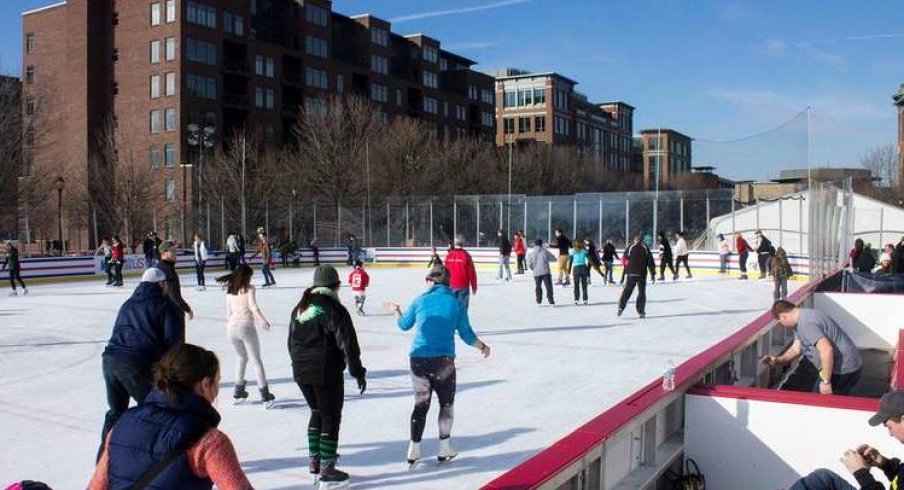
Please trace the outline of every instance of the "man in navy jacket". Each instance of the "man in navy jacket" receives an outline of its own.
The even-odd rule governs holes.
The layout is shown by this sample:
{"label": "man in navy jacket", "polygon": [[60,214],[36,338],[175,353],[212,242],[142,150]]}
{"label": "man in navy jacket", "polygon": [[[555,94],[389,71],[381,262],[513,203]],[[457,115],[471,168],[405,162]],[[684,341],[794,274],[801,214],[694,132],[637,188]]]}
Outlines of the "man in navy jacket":
{"label": "man in navy jacket", "polygon": [[109,409],[106,414],[102,433],[100,455],[108,433],[119,418],[128,408],[130,397],[141,403],[152,389],[152,367],[172,347],[184,341],[185,331],[183,315],[178,306],[168,299],[166,292],[166,275],[156,267],[145,270],[141,282],[132,295],[121,307],[116,319],[111,336],[102,357],[103,372]]}

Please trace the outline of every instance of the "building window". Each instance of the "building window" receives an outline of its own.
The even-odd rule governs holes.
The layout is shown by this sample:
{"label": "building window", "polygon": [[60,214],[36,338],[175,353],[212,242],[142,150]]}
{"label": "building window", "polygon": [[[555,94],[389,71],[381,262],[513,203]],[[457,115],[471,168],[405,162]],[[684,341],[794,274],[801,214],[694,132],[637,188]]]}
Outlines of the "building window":
{"label": "building window", "polygon": [[485,104],[494,105],[495,101],[494,99],[495,95],[494,95],[493,91],[486,89],[481,89],[481,101]]}
{"label": "building window", "polygon": [[305,79],[306,85],[317,88],[324,89],[328,89],[328,76],[325,71],[310,67],[306,67],[305,72]]}
{"label": "building window", "polygon": [[215,43],[214,44],[189,38],[187,40],[187,55],[189,60],[215,66],[217,63],[217,52]]}
{"label": "building window", "polygon": [[337,92],[339,93],[343,93],[344,91],[344,76],[342,75],[337,75],[336,80]]}
{"label": "building window", "polygon": [[150,98],[153,99],[159,98],[161,96],[160,89],[160,75],[154,75],[150,77]]}
{"label": "building window", "polygon": [[377,110],[373,113],[374,120],[384,125],[389,123],[389,115],[385,112]]}
{"label": "building window", "polygon": [[265,64],[265,75],[269,78],[275,78],[275,59],[271,58],[267,58]]}
{"label": "building window", "polygon": [[650,136],[649,139],[649,145],[651,150],[656,151],[660,150],[660,140],[659,136]]}
{"label": "building window", "polygon": [[310,113],[316,115],[324,115],[328,113],[329,109],[329,103],[325,100],[321,98],[305,97],[304,102],[305,112]]}
{"label": "building window", "polygon": [[388,102],[388,89],[386,86],[374,83],[371,83],[371,97],[373,101],[384,103]]}
{"label": "building window", "polygon": [[521,133],[530,132],[531,121],[531,117],[518,117],[518,132]]}
{"label": "building window", "polygon": [[171,23],[176,21],[176,0],[166,0],[166,22]]}
{"label": "building window", "polygon": [[170,72],[166,74],[166,96],[174,96],[176,93],[176,72]]}
{"label": "building window", "polygon": [[153,134],[159,133],[161,130],[161,114],[159,110],[151,110],[150,113],[150,132]]}
{"label": "building window", "polygon": [[166,55],[166,61],[172,61],[176,59],[176,42],[175,37],[169,37],[165,39]]}
{"label": "building window", "polygon": [[469,98],[472,100],[479,100],[479,90],[476,86],[472,85],[469,85],[468,88]]}
{"label": "building window", "polygon": [[164,195],[165,201],[170,202],[175,201],[176,197],[176,187],[175,180],[170,178],[171,179],[166,179],[164,189],[165,197]]}
{"label": "building window", "polygon": [[559,89],[555,89],[554,93],[555,101],[554,99],[555,108],[564,110],[568,110],[568,94],[565,90]]}
{"label": "building window", "polygon": [[257,87],[255,90],[255,105],[259,108],[274,109],[275,105],[275,91],[272,89]]}
{"label": "building window", "polygon": [[508,117],[503,119],[504,134],[513,134],[515,131],[515,125],[514,118]]}
{"label": "building window", "polygon": [[150,6],[150,26],[156,26],[160,25],[161,21],[161,5],[158,3],[151,3]]}
{"label": "building window", "polygon": [[493,127],[494,123],[494,117],[492,113],[486,112],[481,112],[481,122],[483,126],[488,127]]}
{"label": "building window", "polygon": [[397,89],[396,92],[396,104],[399,106],[403,105],[402,104],[402,91],[399,89]]}
{"label": "building window", "polygon": [[463,105],[457,105],[456,108],[456,116],[458,120],[465,121],[467,120],[467,108]]}
{"label": "building window", "polygon": [[35,49],[35,33],[28,33],[26,36],[26,54],[30,54],[34,53]]}
{"label": "building window", "polygon": [[438,110],[438,103],[437,99],[429,97],[425,97],[423,101],[424,109],[425,112],[433,114],[437,114]]}
{"label": "building window", "polygon": [[377,73],[384,74],[388,74],[389,64],[387,57],[373,55],[371,58],[372,60],[372,71]]}
{"label": "building window", "polygon": [[161,43],[158,39],[150,42],[150,63],[155,64],[160,62],[160,49]]}
{"label": "building window", "polygon": [[188,91],[190,94],[200,98],[214,100],[217,98],[217,88],[216,79],[212,77],[202,76],[189,73],[186,78]]}
{"label": "building window", "polygon": [[328,10],[318,6],[308,4],[305,7],[307,22],[313,24],[325,27],[328,27],[329,14]]}
{"label": "building window", "polygon": [[371,35],[372,43],[377,44],[381,46],[388,46],[389,34],[388,30],[381,28],[377,27],[373,27],[371,31]]}
{"label": "building window", "polygon": [[24,143],[26,147],[33,147],[35,144],[35,129],[33,124],[29,124],[25,132]]}
{"label": "building window", "polygon": [[172,132],[170,131],[175,131],[176,127],[176,112],[175,108],[167,108],[164,110],[165,118],[165,131]]}
{"label": "building window", "polygon": [[233,13],[225,11],[223,13],[223,31],[226,33],[233,33]]}
{"label": "building window", "polygon": [[306,36],[306,51],[308,54],[322,58],[327,58],[328,54],[327,49],[327,42],[323,39],[317,37],[311,36]]}
{"label": "building window", "polygon": [[243,16],[239,15],[235,15],[234,20],[234,34],[238,36],[244,36],[244,20]]}
{"label": "building window", "polygon": [[449,106],[448,102],[443,102],[443,113],[444,117],[448,117],[449,115]]}
{"label": "building window", "polygon": [[275,59],[258,55],[257,55],[255,59],[255,75],[265,76],[269,78],[275,78]]}
{"label": "building window", "polygon": [[159,169],[161,165],[161,152],[159,146],[153,144],[150,148],[150,165],[152,169]]}
{"label": "building window", "polygon": [[424,46],[423,51],[423,59],[430,62],[434,63],[438,63],[438,51],[435,47],[429,46]]}
{"label": "building window", "polygon": [[26,115],[30,116],[36,114],[36,99],[32,96],[26,96],[25,101],[25,105]]}
{"label": "building window", "polygon": [[423,84],[427,87],[436,89],[438,86],[438,78],[436,73],[428,71],[423,71]]}
{"label": "building window", "polygon": [[504,107],[517,107],[518,93],[514,90],[506,90],[504,94]]}
{"label": "building window", "polygon": [[447,71],[448,69],[448,60],[444,58],[440,59],[440,70],[443,71]]}
{"label": "building window", "polygon": [[187,7],[187,21],[190,23],[211,28],[216,28],[217,24],[217,19],[216,8],[204,5],[194,2],[188,2]]}
{"label": "building window", "polygon": [[175,147],[173,143],[168,143],[164,145],[164,165],[167,167],[174,167],[176,163],[176,158]]}
{"label": "building window", "polygon": [[546,105],[546,88],[533,88],[533,100],[535,105]]}

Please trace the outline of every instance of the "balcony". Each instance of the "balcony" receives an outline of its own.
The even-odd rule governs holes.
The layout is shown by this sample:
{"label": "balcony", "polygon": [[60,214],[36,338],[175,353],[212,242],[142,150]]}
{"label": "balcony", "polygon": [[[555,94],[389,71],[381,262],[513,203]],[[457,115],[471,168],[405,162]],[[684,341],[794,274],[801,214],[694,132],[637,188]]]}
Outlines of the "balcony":
{"label": "balcony", "polygon": [[237,94],[223,94],[222,99],[223,105],[228,107],[242,109],[247,110],[249,102],[249,98],[245,95]]}

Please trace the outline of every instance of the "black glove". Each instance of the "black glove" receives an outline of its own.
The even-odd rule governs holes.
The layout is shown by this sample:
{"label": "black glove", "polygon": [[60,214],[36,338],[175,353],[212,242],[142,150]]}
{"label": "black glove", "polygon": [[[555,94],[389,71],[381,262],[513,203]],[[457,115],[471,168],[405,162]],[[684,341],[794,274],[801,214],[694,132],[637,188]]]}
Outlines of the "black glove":
{"label": "black glove", "polygon": [[359,394],[363,394],[365,392],[367,383],[366,382],[365,376],[365,372],[361,372],[358,376],[355,377],[359,391],[360,389]]}

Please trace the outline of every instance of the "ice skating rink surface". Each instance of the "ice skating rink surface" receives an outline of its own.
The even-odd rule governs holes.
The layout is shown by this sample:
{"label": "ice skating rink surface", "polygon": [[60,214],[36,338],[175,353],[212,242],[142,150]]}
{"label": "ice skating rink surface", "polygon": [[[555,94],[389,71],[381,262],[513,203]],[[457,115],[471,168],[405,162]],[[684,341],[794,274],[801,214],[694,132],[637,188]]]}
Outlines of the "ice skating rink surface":
{"label": "ice skating rink surface", "polygon": [[[441,466],[436,463],[437,438],[435,397],[422,447],[425,463],[410,472],[405,461],[412,400],[407,356],[412,334],[397,329],[394,316],[381,310],[383,300],[409,304],[424,288],[425,268],[372,268],[365,318],[353,316],[368,374],[368,391],[361,397],[348,377],[340,438],[340,468],[350,473],[353,488],[434,489],[475,489],[522,461],[659,376],[669,360],[680,363],[731,334],[763,312],[771,303],[772,283],[710,276],[648,286],[647,319],[639,319],[631,302],[622,318],[615,316],[621,287],[603,286],[600,276],[593,277],[588,306],[573,306],[572,288],[555,287],[557,307],[535,306],[532,277],[517,274],[512,282],[496,281],[495,271],[480,270],[478,295],[471,298],[470,317],[476,333],[492,347],[492,357],[483,360],[478,351],[457,341],[458,386],[452,442],[460,456]],[[34,286],[27,297],[0,297],[0,435],[0,485],[23,479],[42,480],[55,489],[84,488],[91,476],[106,406],[100,359],[118,309],[138,283],[128,278],[124,289],[109,289],[99,280]],[[197,315],[187,326],[187,340],[216,351],[223,365],[221,392],[217,405],[223,419],[220,428],[230,436],[251,482],[260,490],[308,488],[306,429],[309,410],[292,378],[286,343],[290,312],[312,279],[312,269],[276,269],[277,288],[258,289],[258,301],[274,328],[269,332],[260,331],[264,363],[277,404],[267,412],[259,403],[233,405],[231,397],[236,356],[225,336],[225,293],[215,286],[210,272],[207,292],[196,292],[193,272],[182,273],[183,293]],[[346,284],[340,294],[343,304],[353,309],[352,293]],[[257,401],[253,367],[248,365],[249,393]],[[350,268],[339,267],[344,283]],[[256,271],[253,281],[260,285],[262,276]]]}

